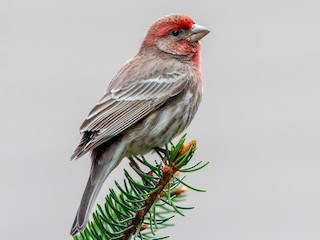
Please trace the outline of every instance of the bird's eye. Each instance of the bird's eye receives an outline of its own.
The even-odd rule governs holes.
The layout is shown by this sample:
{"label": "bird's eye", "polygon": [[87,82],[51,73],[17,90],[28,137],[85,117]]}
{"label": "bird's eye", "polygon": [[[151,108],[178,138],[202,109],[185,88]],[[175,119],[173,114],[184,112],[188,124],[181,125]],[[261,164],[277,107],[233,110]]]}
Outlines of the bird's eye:
{"label": "bird's eye", "polygon": [[175,37],[179,36],[180,32],[179,30],[173,30],[171,34]]}

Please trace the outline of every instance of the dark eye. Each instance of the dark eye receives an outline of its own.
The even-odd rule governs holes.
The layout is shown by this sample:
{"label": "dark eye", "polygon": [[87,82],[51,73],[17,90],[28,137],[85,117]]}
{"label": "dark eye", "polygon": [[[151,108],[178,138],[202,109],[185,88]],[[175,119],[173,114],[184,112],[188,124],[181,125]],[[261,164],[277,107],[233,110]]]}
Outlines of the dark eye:
{"label": "dark eye", "polygon": [[173,30],[172,33],[173,36],[176,37],[180,34],[180,31],[178,30]]}

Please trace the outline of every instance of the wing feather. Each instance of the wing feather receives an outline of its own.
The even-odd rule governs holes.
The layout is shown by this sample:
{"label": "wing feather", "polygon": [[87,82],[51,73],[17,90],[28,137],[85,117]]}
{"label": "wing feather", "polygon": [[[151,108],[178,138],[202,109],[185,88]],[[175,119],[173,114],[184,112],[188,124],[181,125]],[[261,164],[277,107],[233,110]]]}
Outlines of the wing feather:
{"label": "wing feather", "polygon": [[114,89],[108,89],[109,91],[105,94],[94,108],[90,112],[88,116],[80,128],[81,133],[87,138],[82,140],[81,143],[74,153],[73,158],[77,158],[89,151],[97,147],[125,130],[140,120],[166,102],[169,98],[178,94],[184,89],[188,81],[188,76],[175,71],[175,72],[162,74],[151,78],[137,81],[131,81],[131,84],[124,85],[123,89],[118,86]]}

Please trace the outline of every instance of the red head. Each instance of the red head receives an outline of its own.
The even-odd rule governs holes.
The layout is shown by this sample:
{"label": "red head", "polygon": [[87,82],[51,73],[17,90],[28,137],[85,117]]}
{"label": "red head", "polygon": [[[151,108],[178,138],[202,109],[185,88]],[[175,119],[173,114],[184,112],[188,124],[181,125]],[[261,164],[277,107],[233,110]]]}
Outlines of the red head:
{"label": "red head", "polygon": [[198,41],[202,38],[209,33],[209,30],[199,25],[195,24],[194,20],[189,17],[189,16],[181,14],[174,14],[159,19],[151,26],[142,44],[141,49],[142,50],[149,48],[156,48],[165,53],[178,56],[189,56],[193,58],[199,53],[200,47]]}

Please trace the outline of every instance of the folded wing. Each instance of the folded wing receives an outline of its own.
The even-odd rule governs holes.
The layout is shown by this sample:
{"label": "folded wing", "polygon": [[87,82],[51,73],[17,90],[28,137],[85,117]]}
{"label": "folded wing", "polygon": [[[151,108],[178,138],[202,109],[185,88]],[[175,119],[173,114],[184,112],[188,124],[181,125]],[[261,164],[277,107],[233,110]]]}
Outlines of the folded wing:
{"label": "folded wing", "polygon": [[170,98],[182,92],[188,81],[188,76],[175,71],[174,72],[162,74],[158,76],[147,79],[143,79],[138,81],[131,81],[131,84],[109,90],[92,110],[80,128],[81,133],[83,134],[79,145],[70,159],[75,159],[80,157],[89,151],[95,148],[114,137],[142,119],[166,102]]}

